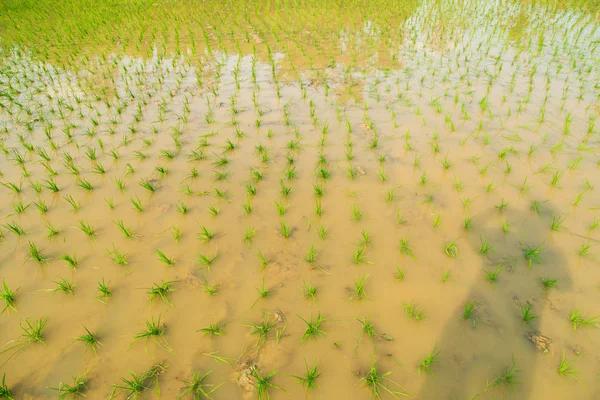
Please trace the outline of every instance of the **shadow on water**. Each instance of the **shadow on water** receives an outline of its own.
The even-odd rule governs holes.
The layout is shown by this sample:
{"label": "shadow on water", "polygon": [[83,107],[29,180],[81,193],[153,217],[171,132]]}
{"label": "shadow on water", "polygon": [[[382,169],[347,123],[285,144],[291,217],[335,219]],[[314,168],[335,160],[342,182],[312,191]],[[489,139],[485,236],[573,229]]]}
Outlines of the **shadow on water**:
{"label": "shadow on water", "polygon": [[[424,385],[418,398],[426,400],[453,399],[451,400],[509,398],[532,399],[533,379],[538,357],[543,356],[542,351],[536,350],[533,339],[540,339],[540,346],[544,345],[544,338],[539,331],[544,316],[541,310],[549,300],[547,294],[541,283],[542,276],[557,279],[561,291],[569,290],[570,278],[564,254],[557,251],[547,240],[553,210],[546,202],[539,215],[529,210],[504,210],[504,217],[520,223],[505,234],[498,225],[495,213],[486,213],[473,218],[472,231],[466,239],[474,252],[480,253],[481,239],[486,240],[494,250],[481,255],[481,278],[472,284],[467,296],[443,331],[437,345],[440,352],[440,366]],[[524,248],[542,245],[541,262],[532,261],[531,270],[525,256]],[[537,317],[528,323],[522,321],[522,308],[529,306]],[[515,384],[511,384],[500,378],[513,367],[514,360]],[[463,305],[469,302],[476,304],[471,317],[465,320]],[[496,282],[488,282],[483,278],[496,269],[501,271]]]}

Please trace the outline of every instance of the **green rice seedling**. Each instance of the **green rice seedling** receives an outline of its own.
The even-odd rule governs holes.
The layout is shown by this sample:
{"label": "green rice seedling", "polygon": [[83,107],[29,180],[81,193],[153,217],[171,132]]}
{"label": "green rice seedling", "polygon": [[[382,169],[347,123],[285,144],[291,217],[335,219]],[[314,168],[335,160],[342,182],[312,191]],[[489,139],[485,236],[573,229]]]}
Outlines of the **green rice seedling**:
{"label": "green rice seedling", "polygon": [[141,187],[145,188],[147,190],[152,193],[153,193],[156,191],[156,187],[150,181],[146,179],[141,179],[143,180],[139,183]]}
{"label": "green rice seedling", "polygon": [[277,371],[273,371],[265,376],[261,376],[257,370],[256,366],[252,366],[250,371],[256,382],[257,396],[259,400],[266,400],[270,399],[269,390],[272,389],[276,389],[283,390],[282,388],[272,383],[271,380],[274,375],[277,374]]}
{"label": "green rice seedling", "polygon": [[357,205],[353,205],[352,208],[352,213],[355,220],[358,221],[362,219],[363,215],[359,208],[358,209]]}
{"label": "green rice seedling", "polygon": [[287,239],[288,238],[290,237],[291,233],[291,229],[284,221],[280,221],[280,232],[283,237]]}
{"label": "green rice seedling", "polygon": [[199,253],[198,258],[199,256],[198,261],[200,264],[205,266],[210,272],[210,268],[213,263],[218,259],[219,255],[217,254],[216,253],[214,257],[210,257]]}
{"label": "green rice seedling", "polygon": [[319,198],[323,196],[324,192],[323,186],[321,185],[314,184],[313,187],[314,195]]}
{"label": "green rice seedling", "polygon": [[564,170],[558,170],[554,171],[552,179],[550,184],[552,185],[550,186],[556,187],[562,178],[565,172]]}
{"label": "green rice seedling", "polygon": [[328,180],[331,176],[331,172],[326,168],[322,168],[322,167],[317,169],[317,177],[324,180]]}
{"label": "green rice seedling", "polygon": [[138,238],[139,236],[134,234],[130,228],[127,228],[122,220],[118,220],[120,221],[113,221],[113,223],[117,226],[118,230],[122,232],[126,238]]}
{"label": "green rice seedling", "polygon": [[400,239],[400,250],[401,252],[414,258],[416,258],[414,254],[414,252],[413,248],[409,245],[407,237],[402,239]]}
{"label": "green rice seedling", "polygon": [[448,243],[444,243],[444,251],[446,255],[452,258],[456,258],[458,255],[458,249],[456,245],[455,241],[453,241]]}
{"label": "green rice seedling", "polygon": [[223,336],[224,334],[221,323],[213,323],[215,324],[210,324],[208,327],[199,329],[198,332],[202,332],[204,335],[209,336],[215,337],[216,336]]}
{"label": "green rice seedling", "polygon": [[507,220],[503,220],[502,223],[502,230],[505,234],[506,233],[510,231],[510,222]]}
{"label": "green rice seedling", "polygon": [[140,199],[136,196],[136,198],[130,198],[130,201],[134,208],[135,209],[139,212],[143,212],[144,208],[142,204]]}
{"label": "green rice seedling", "polygon": [[575,360],[567,361],[564,351],[563,352],[560,364],[558,368],[558,373],[564,378],[571,377],[580,383],[582,383],[577,375],[580,375],[580,372],[574,368],[574,364]]}
{"label": "green rice seedling", "polygon": [[504,199],[505,198],[502,198],[501,203],[497,205],[493,206],[501,212],[505,209],[508,204]]}
{"label": "green rice seedling", "polygon": [[20,201],[14,204],[13,205],[13,209],[14,207],[15,214],[19,214],[19,215],[23,213],[29,208],[30,204],[25,205]]}
{"label": "green rice seedling", "polygon": [[17,185],[11,182],[0,182],[0,184],[10,190],[16,194],[20,194],[22,191],[22,182],[18,182],[20,183]]}
{"label": "green rice seedling", "polygon": [[242,207],[246,215],[250,214],[252,211],[252,206],[250,202],[250,200],[249,198],[246,200],[247,201],[242,203]]}
{"label": "green rice seedling", "polygon": [[543,243],[536,246],[525,246],[521,244],[521,248],[523,253],[524,259],[528,262],[529,268],[532,268],[533,262],[539,264],[543,263],[540,255],[543,250]]}
{"label": "green rice seedling", "polygon": [[265,257],[261,251],[259,249],[258,252],[258,256],[261,262],[260,270],[264,270],[267,267],[270,262],[270,258]]}
{"label": "green rice seedling", "polygon": [[476,323],[476,317],[474,313],[477,305],[478,304],[474,301],[469,300],[463,307],[463,313],[462,318],[463,320],[467,320],[471,319],[473,320],[473,324],[475,327]]}
{"label": "green rice seedling", "polygon": [[364,258],[363,260],[365,248],[363,247],[358,247],[353,253],[353,263],[356,264],[360,264],[364,262]]}
{"label": "green rice seedling", "polygon": [[250,246],[255,233],[255,229],[254,226],[250,226],[245,230],[244,237],[244,242],[249,246]]}
{"label": "green rice seedling", "polygon": [[214,188],[215,194],[218,197],[225,200],[228,200],[228,194],[226,191],[222,191],[217,188]]}
{"label": "green rice seedling", "polygon": [[59,192],[60,190],[60,189],[56,184],[52,178],[50,179],[45,179],[43,180],[45,183],[46,188],[50,190],[55,193]]}
{"label": "green rice seedling", "polygon": [[419,374],[423,371],[427,373],[428,375],[433,376],[434,376],[433,372],[430,368],[436,363],[438,363],[438,359],[439,355],[442,352],[437,349],[437,346],[434,346],[433,350],[429,353],[427,357],[419,364],[418,369]]}
{"label": "green rice seedling", "polygon": [[592,231],[596,229],[600,226],[600,219],[599,219],[596,217],[594,217],[593,222],[589,225],[588,229],[591,231]]}
{"label": "green rice seedling", "polygon": [[569,318],[573,325],[574,331],[580,326],[592,326],[597,327],[597,320],[600,316],[589,317],[589,318],[582,315],[580,309],[575,309],[571,314]]}
{"label": "green rice seedling", "polygon": [[503,266],[498,266],[497,268],[491,271],[485,270],[485,279],[492,283],[496,282],[498,279],[499,274],[501,273],[504,268]]}
{"label": "green rice seedling", "polygon": [[80,208],[80,204],[70,195],[67,195],[63,197],[71,206],[74,211],[78,210]]}
{"label": "green rice seedling", "polygon": [[297,178],[296,167],[294,166],[290,167],[284,172],[284,177],[289,181],[293,180],[293,179]]}
{"label": "green rice seedling", "polygon": [[366,246],[371,245],[371,242],[370,235],[367,231],[363,230],[362,229],[361,234],[362,238],[360,242],[359,241],[359,245]]}
{"label": "green rice seedling", "polygon": [[126,253],[122,253],[113,245],[113,249],[108,251],[107,250],[107,255],[115,264],[120,265],[128,265],[128,263],[126,259],[127,255]]}
{"label": "green rice seedling", "polygon": [[364,335],[365,333],[372,342],[377,335],[377,334],[373,324],[372,323],[369,317],[363,319],[357,318],[356,319],[357,321],[361,323],[362,327],[361,332],[358,339],[359,343],[362,337],[363,333]]}
{"label": "green rice seedling", "polygon": [[87,389],[88,376],[84,374],[80,376],[73,377],[73,384],[68,384],[60,381],[58,388],[49,388],[58,392],[58,400],[67,398],[72,399],[82,397],[86,397],[85,392]]}
{"label": "green rice seedling", "polygon": [[111,197],[106,197],[108,198],[104,198],[104,200],[107,205],[111,210],[115,208],[114,202]]}
{"label": "green rice seedling", "polygon": [[187,214],[188,210],[189,211],[185,203],[181,202],[182,203],[176,204],[176,209],[178,213],[182,215]]}
{"label": "green rice seedling", "polygon": [[219,209],[215,206],[213,204],[209,204],[208,209],[209,214],[215,217],[220,214],[220,209]]}
{"label": "green rice seedling", "polygon": [[451,275],[451,271],[449,270],[447,270],[442,273],[442,277],[441,282],[443,283],[447,282]]}
{"label": "green rice seedling", "polygon": [[192,371],[192,375],[190,380],[181,380],[185,384],[181,389],[181,393],[177,398],[178,400],[189,396],[194,400],[211,399],[211,394],[217,390],[223,383],[216,386],[205,382],[212,371],[209,371],[201,375],[198,371]]}
{"label": "green rice seedling", "polygon": [[486,254],[490,252],[495,252],[490,244],[480,236],[480,245],[479,252],[482,254]]}
{"label": "green rice seedling", "polygon": [[292,188],[283,184],[283,181],[280,181],[281,193],[282,196],[285,197],[289,197],[292,191]]}
{"label": "green rice seedling", "polygon": [[164,363],[158,363],[150,368],[149,370],[144,373],[135,375],[133,372],[130,372],[131,379],[121,378],[123,384],[119,385],[113,385],[114,390],[110,397],[116,396],[118,390],[126,392],[125,399],[137,399],[140,394],[146,390],[150,389],[153,384],[156,388],[156,393],[159,393],[158,382],[158,378],[167,371],[168,365]]}
{"label": "green rice seedling", "polygon": [[36,194],[40,194],[42,190],[42,185],[38,182],[32,182],[31,181],[30,186],[34,191]]}
{"label": "green rice seedling", "polygon": [[282,204],[278,202],[274,202],[278,215],[283,215],[286,213],[289,206],[290,205],[282,205]]}
{"label": "green rice seedling", "polygon": [[8,287],[5,280],[3,280],[3,284],[0,290],[0,298],[4,303],[4,307],[0,313],[0,314],[4,313],[8,309],[12,309],[10,310],[16,311],[15,305],[16,301],[16,293]]}
{"label": "green rice seedling", "polygon": [[33,202],[33,203],[36,207],[40,213],[47,213],[49,209],[45,202],[41,199],[40,198],[39,202]]}
{"label": "green rice seedling", "polygon": [[23,332],[21,336],[28,343],[37,343],[45,346],[43,331],[48,321],[48,318],[41,318],[32,322],[26,317],[25,324],[20,325]]}
{"label": "green rice seedling", "polygon": [[68,294],[75,295],[74,291],[74,287],[75,287],[72,283],[65,278],[61,278],[60,280],[53,282],[57,285],[56,288],[51,290],[53,292],[62,292],[66,294]]}
{"label": "green rice seedling", "polygon": [[534,212],[539,215],[541,212],[540,207],[543,202],[539,202],[536,200],[532,200],[531,204],[530,205],[530,210]]}
{"label": "green rice seedling", "polygon": [[487,387],[494,387],[498,386],[502,384],[506,385],[514,391],[516,384],[520,384],[523,382],[518,381],[518,376],[521,371],[516,368],[516,360],[513,355],[512,364],[510,367],[506,367],[504,373],[497,377],[487,384]]}
{"label": "green rice seedling", "polygon": [[413,303],[403,303],[403,307],[407,316],[417,321],[421,321],[425,319],[426,315],[420,308]]}
{"label": "green rice seedling", "polygon": [[401,388],[399,384],[388,378],[391,373],[390,371],[386,372],[380,372],[377,368],[374,360],[372,360],[371,365],[367,373],[362,377],[360,379],[369,390],[374,398],[378,400],[382,399],[384,394],[387,393],[396,398],[399,396],[412,397],[403,391],[393,390],[390,386],[391,383]]}
{"label": "green rice seedling", "polygon": [[80,219],[79,224],[79,229],[83,232],[89,237],[94,238],[96,234],[96,230],[88,223]]}
{"label": "green rice seedling", "polygon": [[119,191],[121,191],[123,193],[125,190],[125,186],[124,182],[121,179],[115,178],[114,177],[114,181]]}
{"label": "green rice seedling", "polygon": [[310,390],[318,387],[316,380],[320,377],[321,373],[318,371],[316,361],[312,367],[309,367],[305,359],[306,372],[304,376],[292,375],[291,376],[297,379],[298,383],[302,385],[305,389],[305,397],[307,397]]}
{"label": "green rice seedling", "polygon": [[47,238],[52,238],[56,236],[60,233],[57,229],[52,226],[50,222],[46,222],[46,224],[45,224],[48,231]]}
{"label": "green rice seedling", "polygon": [[9,222],[3,225],[3,226],[11,232],[17,236],[22,236],[26,235],[26,231],[19,225],[15,222]]}
{"label": "green rice seedling", "polygon": [[202,241],[204,243],[209,242],[215,235],[214,233],[208,230],[205,226],[201,226],[201,230],[199,234],[198,232],[198,239]]}
{"label": "green rice seedling", "polygon": [[79,262],[78,261],[76,254],[74,252],[73,256],[66,254],[65,254],[59,258],[66,262],[71,268],[75,270],[77,267]]}
{"label": "green rice seedling", "polygon": [[91,332],[89,329],[84,326],[83,327],[86,332],[86,333],[78,337],[77,340],[83,343],[88,347],[96,354],[98,348],[103,345],[102,344],[99,340],[99,335],[96,333]]}
{"label": "green rice seedling", "polygon": [[84,190],[89,191],[93,191],[94,189],[93,185],[88,181],[84,178],[79,178],[77,184],[77,186]]}
{"label": "green rice seedling", "polygon": [[582,245],[578,251],[579,256],[582,257],[590,257],[591,255],[589,252],[589,250],[594,246],[590,243],[589,242],[582,244]]}
{"label": "green rice seedling", "polygon": [[255,185],[254,185],[250,182],[249,182],[245,184],[245,190],[248,195],[249,196],[251,197],[256,195],[257,191],[257,189]]}
{"label": "green rice seedling", "polygon": [[350,298],[351,300],[355,299],[357,300],[361,300],[367,298],[367,294],[365,288],[366,281],[369,275],[365,273],[359,280],[354,282],[354,290]]}
{"label": "green rice seedling", "polygon": [[13,400],[15,399],[12,396],[12,392],[9,388],[6,383],[6,374],[4,374],[3,377],[2,382],[0,385],[0,399]]}
{"label": "green rice seedling", "polygon": [[30,241],[28,243],[28,251],[31,259],[33,259],[36,261],[40,264],[46,263],[48,260],[48,258],[44,257],[35,244]]}
{"label": "green rice seedling", "polygon": [[252,305],[251,310],[257,304],[259,300],[264,299],[271,295],[273,291],[268,289],[265,287],[264,278],[262,284],[259,288],[256,288],[256,290],[259,295],[259,296]]}
{"label": "green rice seedling", "polygon": [[164,177],[168,175],[169,170],[166,168],[160,165],[155,167],[155,171],[158,172],[161,177]]}
{"label": "green rice seedling", "polygon": [[528,323],[537,318],[537,315],[533,314],[531,310],[531,305],[529,304],[525,304],[527,305],[521,306],[521,312],[522,320],[524,323]]}
{"label": "green rice seedling", "polygon": [[554,231],[558,231],[565,228],[562,227],[562,225],[563,221],[564,223],[565,218],[564,216],[560,216],[558,217],[554,216],[552,217],[551,230]]}
{"label": "green rice seedling", "polygon": [[269,320],[266,313],[262,321],[257,324],[248,324],[247,326],[251,327],[252,329],[249,334],[258,336],[258,344],[266,341],[268,337],[268,333],[275,327],[275,323]]}
{"label": "green rice seedling", "polygon": [[441,221],[441,215],[437,214],[434,218],[434,225],[433,223],[434,228],[437,228],[439,225]]}
{"label": "green rice seedling", "polygon": [[312,263],[316,261],[317,254],[316,251],[314,244],[309,248],[309,249],[306,256],[305,257],[305,261],[308,263]]}
{"label": "green rice seedling", "polygon": [[177,281],[166,281],[162,280],[160,284],[154,283],[152,285],[147,292],[150,297],[149,302],[151,302],[156,299],[159,298],[169,305],[174,306],[168,298],[168,294],[175,291],[173,285]]}
{"label": "green rice seedling", "polygon": [[171,226],[171,232],[174,240],[177,244],[179,242],[182,236],[182,234],[180,230],[176,227],[175,226]]}
{"label": "green rice seedling", "polygon": [[398,265],[396,268],[396,271],[394,275],[396,281],[400,281],[404,280],[404,276],[405,277],[403,269],[401,269]]}
{"label": "green rice seedling", "polygon": [[102,280],[98,282],[97,294],[96,299],[105,304],[107,300],[111,297],[112,297],[112,291],[109,286],[110,282],[106,283],[102,277]]}
{"label": "green rice seedling", "polygon": [[165,331],[165,324],[161,320],[160,316],[155,320],[153,316],[150,320],[145,322],[146,328],[145,330],[135,335],[133,341],[132,339],[131,345],[139,340],[144,339],[147,350],[148,341],[153,340],[161,347],[171,353],[173,353],[173,351],[164,337]]}
{"label": "green rice seedling", "polygon": [[543,277],[539,279],[542,286],[544,289],[548,289],[557,288],[557,279],[553,279],[548,277]]}
{"label": "green rice seedling", "polygon": [[325,332],[319,327],[326,319],[322,317],[322,316],[319,312],[315,320],[312,316],[309,321],[299,316],[298,317],[304,321],[307,326],[305,331],[302,336],[301,341],[302,342],[307,339],[314,338],[318,336],[325,335]]}
{"label": "green rice seedling", "polygon": [[304,282],[302,287],[303,297],[306,298],[310,298],[314,303],[316,300],[317,288],[312,283],[308,283]]}

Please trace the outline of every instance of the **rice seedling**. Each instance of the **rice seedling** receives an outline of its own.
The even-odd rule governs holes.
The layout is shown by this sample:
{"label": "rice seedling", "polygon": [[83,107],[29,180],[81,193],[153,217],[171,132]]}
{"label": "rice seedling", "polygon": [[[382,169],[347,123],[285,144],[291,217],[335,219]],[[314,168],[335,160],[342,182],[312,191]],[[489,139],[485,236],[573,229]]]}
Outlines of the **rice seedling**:
{"label": "rice seedling", "polygon": [[519,377],[519,373],[522,371],[516,368],[516,360],[513,355],[512,363],[510,367],[506,367],[504,372],[500,375],[488,383],[486,387],[494,387],[498,386],[502,384],[508,386],[514,391],[515,389],[515,385],[523,383],[520,381],[518,381]]}
{"label": "rice seedling", "polygon": [[292,230],[284,221],[280,221],[280,232],[283,237],[287,239],[289,238],[292,232]]}
{"label": "rice seedling", "polygon": [[60,232],[55,227],[54,228],[50,222],[46,222],[46,224],[45,224],[48,231],[47,238],[52,238],[58,235]]}
{"label": "rice seedling", "polygon": [[570,315],[569,319],[573,325],[574,331],[580,326],[592,326],[597,327],[597,320],[600,316],[588,317],[584,316],[579,309],[575,309]]}
{"label": "rice seedling", "polygon": [[46,188],[55,193],[59,192],[60,190],[60,189],[53,180],[52,178],[50,179],[45,179],[43,180],[45,183]]}
{"label": "rice seedling", "polygon": [[251,226],[247,228],[244,233],[244,242],[249,246],[250,246],[255,233],[255,228],[252,226]]}
{"label": "rice seedling", "polygon": [[575,360],[567,361],[564,350],[562,356],[558,369],[558,373],[564,378],[571,377],[580,383],[582,383],[578,377],[581,373],[574,368],[574,364]]}
{"label": "rice seedling", "polygon": [[215,206],[213,204],[209,204],[208,209],[209,214],[213,216],[214,217],[218,216],[220,212],[220,209],[219,209]]}
{"label": "rice seedling", "polygon": [[117,384],[113,385],[114,389],[111,397],[116,396],[119,391],[125,392],[125,398],[130,399],[137,399],[139,395],[145,391],[150,389],[152,385],[155,385],[158,394],[158,380],[159,376],[165,373],[168,367],[168,365],[164,363],[160,363],[153,366],[147,371],[143,373],[136,374],[129,372],[131,379],[125,378],[121,378],[122,384]]}
{"label": "rice seedling", "polygon": [[103,344],[99,341],[99,335],[90,331],[89,329],[84,326],[83,327],[86,332],[86,333],[82,335],[77,338],[77,341],[81,342],[86,346],[91,349],[94,353],[95,354],[97,353],[97,349]]}
{"label": "rice seedling", "polygon": [[212,257],[203,254],[199,254],[198,257],[198,261],[200,264],[205,266],[210,272],[210,268],[213,263],[218,259],[219,255],[217,254],[216,254]]}
{"label": "rice seedling", "polygon": [[77,187],[78,186],[84,190],[89,191],[93,191],[94,189],[93,185],[90,182],[83,178],[80,178],[77,183]]}
{"label": "rice seedling", "polygon": [[3,226],[11,232],[17,236],[22,236],[26,235],[26,233],[24,229],[19,225],[15,222],[9,222],[3,225]]}
{"label": "rice seedling", "polygon": [[254,378],[256,383],[257,396],[259,400],[266,400],[270,399],[269,390],[272,389],[276,389],[283,390],[282,388],[272,383],[271,380],[273,376],[277,374],[277,371],[273,371],[268,374],[264,376],[261,376],[256,366],[252,366],[250,370],[251,374]]}
{"label": "rice seedling", "polygon": [[530,304],[526,304],[521,307],[521,314],[522,320],[523,322],[528,324],[529,323],[533,320],[537,318],[537,315],[533,314],[531,310],[531,306]]}
{"label": "rice seedling", "polygon": [[582,245],[578,251],[579,256],[582,257],[591,257],[591,255],[589,252],[589,251],[593,246],[589,241],[586,243],[582,244]]}
{"label": "rice seedling", "polygon": [[156,344],[157,344],[168,352],[173,353],[173,351],[164,337],[165,332],[166,330],[165,325],[161,320],[160,315],[156,320],[152,316],[150,321],[145,321],[146,329],[135,335],[130,345],[130,346],[139,340],[145,340],[146,351],[150,340],[154,340]]}
{"label": "rice seedling", "polygon": [[438,358],[441,351],[437,349],[436,345],[424,360],[419,364],[418,369],[419,375],[423,371],[429,375],[434,377],[434,374],[431,368],[434,364],[439,363]]}
{"label": "rice seedling", "polygon": [[223,383],[216,386],[205,382],[212,371],[208,371],[201,375],[198,371],[192,371],[191,380],[181,380],[184,384],[177,399],[181,399],[190,396],[193,400],[211,399],[211,394],[217,390]]}
{"label": "rice seedling", "polygon": [[485,275],[485,279],[489,281],[491,283],[497,282],[499,275],[502,271],[505,268],[502,266],[498,266],[494,270],[488,271],[490,270],[484,270]]}
{"label": "rice seedling", "polygon": [[0,399],[13,400],[15,399],[12,396],[12,392],[9,388],[6,383],[6,374],[3,374],[3,377],[2,382],[0,385]]}
{"label": "rice seedling", "polygon": [[532,268],[533,263],[541,264],[542,262],[540,255],[543,250],[543,243],[536,246],[525,246],[521,243],[521,247],[523,254],[524,259],[528,262],[529,268]]}
{"label": "rice seedling", "polygon": [[109,286],[110,282],[106,283],[102,277],[102,280],[98,282],[97,294],[96,299],[105,304],[107,300],[111,297],[112,297],[112,291]]}
{"label": "rice seedling", "polygon": [[130,238],[138,238],[139,236],[134,234],[130,228],[127,228],[122,220],[118,220],[120,221],[113,221],[113,222],[117,227],[120,232],[122,232],[125,237]]}
{"label": "rice seedling", "polygon": [[326,320],[319,312],[315,320],[312,316],[308,321],[300,316],[298,316],[306,325],[306,329],[302,336],[301,341],[302,342],[307,339],[315,338],[327,334],[319,326]]}
{"label": "rice seedling", "polygon": [[152,193],[153,193],[156,191],[156,187],[154,186],[152,182],[146,179],[142,179],[142,180],[139,184],[139,185],[147,190]]}
{"label": "rice seedling", "polygon": [[84,233],[90,238],[94,238],[96,234],[96,230],[88,223],[83,220],[79,220],[79,229]]}
{"label": "rice seedling", "polygon": [[402,238],[404,239],[400,239],[400,251],[404,254],[408,255],[414,258],[416,258],[414,255],[414,251],[412,247],[411,248],[409,244],[407,238]]}
{"label": "rice seedling", "polygon": [[474,313],[477,305],[478,304],[474,301],[469,300],[463,307],[463,312],[462,319],[465,320],[472,319],[473,321],[473,325],[475,328],[477,318],[476,317]]}
{"label": "rice seedling", "polygon": [[359,208],[355,205],[353,205],[352,208],[352,214],[355,220],[358,221],[362,219],[363,217],[363,215]]}
{"label": "rice seedling", "polygon": [[43,331],[48,321],[48,318],[41,318],[32,322],[30,319],[26,318],[25,323],[20,325],[22,332],[21,336],[26,343],[37,343],[45,346]]}
{"label": "rice seedling", "polygon": [[253,335],[258,336],[258,343],[262,343],[266,341],[268,337],[269,332],[275,328],[275,323],[269,320],[266,313],[261,322],[257,324],[248,324],[247,326],[251,327],[252,329],[249,334]]}
{"label": "rice seedling", "polygon": [[60,280],[53,282],[56,284],[56,288],[49,290],[55,293],[56,292],[61,292],[65,294],[68,294],[75,295],[74,289],[75,287],[72,283],[65,278],[61,278]]}
{"label": "rice seedling", "polygon": [[351,295],[350,299],[362,300],[363,299],[368,298],[367,295],[365,287],[366,281],[369,275],[365,273],[359,280],[354,282],[354,289]]}
{"label": "rice seedling", "polygon": [[49,388],[58,392],[58,399],[72,399],[82,397],[86,397],[85,392],[87,389],[88,376],[84,373],[83,375],[79,376],[72,377],[73,381],[73,384],[68,384],[60,381],[58,388]]}
{"label": "rice seedling", "polygon": [[403,307],[407,316],[408,316],[416,321],[421,321],[425,319],[426,315],[423,310],[420,309],[416,304],[412,303],[403,303]]}
{"label": "rice seedling", "polygon": [[321,373],[317,368],[317,363],[315,362],[312,367],[309,367],[305,359],[305,365],[306,371],[303,376],[295,375],[289,375],[297,379],[298,383],[304,387],[306,392],[305,397],[308,395],[309,391],[317,387],[318,387],[316,380],[320,377]]}
{"label": "rice seedling", "polygon": [[444,251],[446,255],[452,258],[456,258],[458,255],[458,249],[456,245],[455,241],[453,241],[448,243],[444,243]]}
{"label": "rice seedling", "polygon": [[166,281],[162,280],[160,284],[154,283],[152,285],[147,292],[150,297],[149,303],[158,298],[162,300],[169,305],[174,306],[168,298],[168,294],[175,291],[173,285],[177,281]]}
{"label": "rice seedling", "polygon": [[[142,204],[140,199],[136,196],[136,199],[130,198],[130,201],[131,203],[138,212],[143,212],[144,208]],[[111,208],[113,208],[112,206]]]}
{"label": "rice seedling", "polygon": [[220,323],[213,323],[215,324],[210,324],[208,327],[199,329],[198,332],[202,332],[204,335],[209,336],[215,337],[216,336],[222,336],[225,334],[222,330],[222,324]]}
{"label": "rice seedling", "polygon": [[540,282],[543,288],[549,290],[547,289],[557,288],[557,279],[555,279],[547,277],[542,277],[541,279],[540,277]]}
{"label": "rice seedling", "polygon": [[205,226],[201,226],[201,230],[199,234],[198,232],[198,239],[202,241],[204,243],[209,242],[215,235],[214,233],[208,230]]}
{"label": "rice seedling", "polygon": [[30,258],[36,261],[40,264],[45,264],[48,260],[48,258],[43,256],[42,254],[35,244],[30,241],[28,243],[28,250]]}
{"label": "rice seedling", "polygon": [[6,310],[10,309],[16,311],[15,305],[16,301],[16,293],[8,287],[5,280],[3,280],[2,288],[0,290],[0,298],[4,303],[4,307],[0,313],[1,314],[5,312]]}
{"label": "rice seedling", "polygon": [[127,255],[126,253],[122,253],[113,245],[113,249],[108,251],[107,250],[107,255],[115,264],[125,266],[123,265],[128,265],[127,259]]}
{"label": "rice seedling", "polygon": [[67,195],[63,197],[71,206],[74,212],[80,208],[80,204],[70,195]]}
{"label": "rice seedling", "polygon": [[367,373],[359,379],[369,390],[375,399],[382,399],[384,394],[387,393],[396,399],[399,396],[411,397],[410,395],[402,391],[391,389],[391,383],[401,388],[399,384],[387,377],[392,373],[390,371],[386,372],[380,372],[377,368],[374,360],[372,360],[371,365]]}
{"label": "rice seedling", "polygon": [[79,263],[76,254],[73,254],[73,256],[66,254],[64,254],[64,255],[60,257],[60,259],[66,262],[71,268],[75,270]]}
{"label": "rice seedling", "polygon": [[264,270],[268,265],[270,262],[270,258],[265,257],[261,251],[259,249],[258,251],[258,255],[259,259],[261,262],[260,270]]}

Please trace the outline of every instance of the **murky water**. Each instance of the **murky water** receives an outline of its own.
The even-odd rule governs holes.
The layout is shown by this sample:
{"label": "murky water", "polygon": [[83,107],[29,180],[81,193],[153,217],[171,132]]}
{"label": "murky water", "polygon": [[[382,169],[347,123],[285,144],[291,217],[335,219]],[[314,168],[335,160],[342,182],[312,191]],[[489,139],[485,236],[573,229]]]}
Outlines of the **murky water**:
{"label": "murky water", "polygon": [[[125,379],[138,381],[139,398],[178,398],[194,374],[212,371],[198,387],[213,398],[327,398],[354,399],[408,395],[423,399],[594,399],[600,395],[600,338],[594,317],[600,313],[598,249],[600,238],[599,151],[600,41],[598,5],[586,1],[556,4],[502,1],[353,2],[342,7],[332,2],[198,4],[194,2],[136,3],[115,7],[72,0],[57,6],[3,6],[0,81],[0,145],[2,237],[0,267],[7,307],[0,316],[1,371],[15,399],[43,399],[65,394],[74,377],[86,377],[79,390],[91,399],[128,398]],[[316,363],[319,376],[308,392],[298,378]],[[364,380],[373,364],[383,380],[373,393]],[[267,387],[262,393],[259,378],[276,371]],[[90,346],[77,339],[90,332],[98,343]],[[109,286],[110,297],[99,294],[99,281]],[[29,326],[47,321],[38,337]],[[138,338],[154,322],[154,336]],[[306,331],[321,316],[323,322]]]}

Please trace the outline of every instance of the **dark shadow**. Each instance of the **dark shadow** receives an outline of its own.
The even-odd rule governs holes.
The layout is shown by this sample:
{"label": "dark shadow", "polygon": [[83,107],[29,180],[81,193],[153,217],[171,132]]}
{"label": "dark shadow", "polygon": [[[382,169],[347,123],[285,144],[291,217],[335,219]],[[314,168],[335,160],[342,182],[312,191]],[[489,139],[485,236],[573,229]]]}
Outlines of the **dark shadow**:
{"label": "dark shadow", "polygon": [[[530,210],[504,210],[503,217],[511,221],[511,230],[505,234],[499,224],[497,211],[493,210],[473,218],[472,231],[461,242],[467,241],[473,252],[480,253],[481,237],[492,246],[493,251],[479,255],[481,261],[479,265],[464,264],[464,268],[482,268],[480,276],[472,285],[468,294],[445,327],[437,344],[440,354],[438,368],[434,368],[435,376],[427,378],[418,398],[425,400],[499,399],[503,398],[526,399],[532,398],[533,377],[538,357],[543,357],[544,332],[538,332],[544,307],[552,299],[548,289],[543,288],[541,277],[551,277],[557,281],[558,290],[569,290],[570,278],[564,255],[556,251],[549,241],[552,210],[547,203],[542,205],[540,214]],[[542,245],[541,263],[532,262],[531,269],[524,253],[524,248]],[[514,356],[517,382],[514,386],[500,380],[493,386],[494,379],[501,376],[512,366]],[[529,306],[537,317],[528,323],[522,321],[522,308]],[[471,301],[476,303],[472,317],[464,321],[464,304]],[[486,271],[494,271],[497,267],[500,271],[496,282],[488,282]],[[535,340],[540,347],[536,349]]]}

